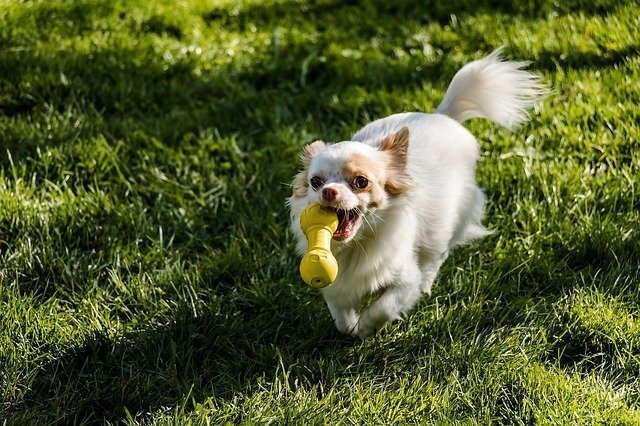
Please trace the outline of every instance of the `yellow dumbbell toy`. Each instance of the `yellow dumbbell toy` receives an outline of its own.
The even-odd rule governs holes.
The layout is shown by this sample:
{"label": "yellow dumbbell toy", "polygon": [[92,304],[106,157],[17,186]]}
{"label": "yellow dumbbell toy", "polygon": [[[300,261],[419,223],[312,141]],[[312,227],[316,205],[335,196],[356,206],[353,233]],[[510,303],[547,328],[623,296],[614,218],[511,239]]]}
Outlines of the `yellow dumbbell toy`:
{"label": "yellow dumbbell toy", "polygon": [[305,209],[301,216],[300,221],[301,228],[308,240],[308,249],[301,261],[300,268],[300,274],[307,285],[316,288],[322,288],[328,286],[336,279],[338,271],[338,266],[337,261],[330,251],[330,244],[332,237],[338,226],[338,220],[336,212],[322,208],[319,204],[314,204]]}

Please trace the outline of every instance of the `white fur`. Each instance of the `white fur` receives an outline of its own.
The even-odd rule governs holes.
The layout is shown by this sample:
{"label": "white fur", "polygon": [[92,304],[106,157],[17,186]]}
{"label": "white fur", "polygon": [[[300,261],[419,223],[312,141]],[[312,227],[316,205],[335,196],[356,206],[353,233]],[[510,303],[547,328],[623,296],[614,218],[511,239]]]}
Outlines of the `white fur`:
{"label": "white fur", "polygon": [[501,49],[498,49],[484,59],[472,62],[463,67],[453,78],[446,92],[444,99],[438,107],[436,113],[447,115],[461,123],[472,118],[485,118],[505,127],[513,129],[529,118],[528,111],[545,92],[538,76],[522,69],[529,63],[501,60]]}
{"label": "white fur", "polygon": [[[459,123],[472,117],[485,117],[505,126],[517,125],[527,118],[526,110],[542,93],[537,77],[521,69],[522,63],[501,61],[496,51],[485,59],[467,64],[455,76],[436,114],[414,113],[397,114],[372,122],[356,133],[350,141],[328,146],[313,158],[309,167],[310,175],[321,169],[330,175],[327,184],[349,186],[340,180],[340,165],[353,151],[381,161],[380,141],[404,127],[409,129],[409,142],[407,170],[414,184],[409,191],[398,196],[390,196],[388,204],[378,210],[360,206],[364,212],[362,222],[351,241],[344,243],[332,241],[332,250],[338,260],[339,272],[336,282],[321,291],[339,330],[365,338],[391,320],[398,319],[416,303],[422,293],[429,293],[437,272],[453,247],[490,234],[481,224],[486,199],[474,180],[479,147],[476,139]],[[300,214],[308,205],[319,201],[319,192],[311,189],[305,198],[291,197],[289,203],[291,210],[291,227],[297,239],[299,253],[305,253],[306,239],[299,227]],[[379,291],[381,296],[361,312],[357,310],[368,296]],[[347,194],[348,203],[355,203],[351,195]]]}

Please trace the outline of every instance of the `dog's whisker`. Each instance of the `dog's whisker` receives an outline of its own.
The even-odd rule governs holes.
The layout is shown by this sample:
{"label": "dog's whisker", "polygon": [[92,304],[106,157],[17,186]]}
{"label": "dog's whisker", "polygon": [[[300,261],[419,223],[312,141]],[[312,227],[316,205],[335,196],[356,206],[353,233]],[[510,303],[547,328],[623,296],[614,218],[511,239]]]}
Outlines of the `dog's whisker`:
{"label": "dog's whisker", "polygon": [[375,227],[375,231],[377,231],[378,226],[378,221],[383,222],[384,224],[384,220],[378,215],[372,212],[369,212],[369,214],[376,220],[373,220],[373,223]]}
{"label": "dog's whisker", "polygon": [[358,213],[363,219],[363,220],[369,227],[374,235],[377,233],[377,225],[375,229],[374,230],[374,226],[371,223],[366,217],[366,216],[360,209],[356,208],[356,209]]}
{"label": "dog's whisker", "polygon": [[369,227],[373,232],[374,230],[373,228],[362,211],[357,205],[354,209],[356,212],[363,220]]}
{"label": "dog's whisker", "polygon": [[364,216],[362,216],[365,222],[369,227],[371,231],[375,236],[377,229],[374,229],[374,228],[370,221]]}
{"label": "dog's whisker", "polygon": [[371,215],[378,220],[383,223],[386,221],[382,218],[382,217],[378,215],[373,212],[370,212]]}
{"label": "dog's whisker", "polygon": [[368,255],[364,247],[358,239],[353,240],[356,242],[361,249],[366,258],[368,259]]}

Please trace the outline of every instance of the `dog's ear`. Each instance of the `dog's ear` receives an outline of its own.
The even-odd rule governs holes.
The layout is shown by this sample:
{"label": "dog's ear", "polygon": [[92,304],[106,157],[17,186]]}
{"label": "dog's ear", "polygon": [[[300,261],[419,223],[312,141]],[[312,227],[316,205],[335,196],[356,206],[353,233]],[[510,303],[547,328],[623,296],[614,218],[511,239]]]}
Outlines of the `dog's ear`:
{"label": "dog's ear", "polygon": [[409,142],[409,131],[407,127],[402,127],[399,131],[388,136],[381,141],[379,150],[387,152],[391,156],[395,163],[404,168],[407,162],[407,157]]}
{"label": "dog's ear", "polygon": [[325,142],[318,140],[306,146],[300,156],[300,161],[303,168],[294,178],[293,187],[293,195],[298,198],[302,198],[306,196],[308,192],[308,188],[309,184],[308,179],[308,168],[314,156],[316,155],[326,147]]}
{"label": "dog's ear", "polygon": [[410,189],[412,185],[411,179],[406,170],[409,142],[409,128],[403,127],[397,132],[386,137],[380,142],[380,151],[387,153],[387,167],[388,175],[385,187],[386,191],[392,195],[398,195],[403,193]]}
{"label": "dog's ear", "polygon": [[325,148],[326,146],[325,142],[319,140],[307,145],[303,150],[302,155],[301,153],[300,159],[302,166],[306,168],[310,165],[312,158]]}

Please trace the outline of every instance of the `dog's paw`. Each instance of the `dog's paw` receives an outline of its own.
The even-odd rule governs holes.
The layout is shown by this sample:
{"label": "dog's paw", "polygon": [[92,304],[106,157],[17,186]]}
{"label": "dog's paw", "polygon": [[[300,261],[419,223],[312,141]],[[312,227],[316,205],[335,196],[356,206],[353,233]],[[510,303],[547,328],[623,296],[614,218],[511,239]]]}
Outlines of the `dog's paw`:
{"label": "dog's paw", "polygon": [[370,311],[366,311],[361,317],[358,323],[357,332],[358,337],[365,339],[371,336],[383,327],[387,322],[387,318],[383,316],[377,315],[372,315],[375,313]]}
{"label": "dog's paw", "polygon": [[432,279],[430,280],[423,281],[420,287],[420,289],[422,293],[427,295],[431,295],[432,285],[433,285],[433,281]]}
{"label": "dog's paw", "polygon": [[402,321],[404,319],[398,314],[389,317],[388,313],[378,308],[374,305],[367,310],[362,314],[358,323],[357,334],[360,338],[365,339],[371,336],[382,329],[390,322]]}
{"label": "dog's paw", "polygon": [[351,316],[346,318],[340,318],[340,321],[336,320],[335,323],[337,329],[342,333],[353,336],[358,336],[358,332],[359,316]]}
{"label": "dog's paw", "polygon": [[363,327],[359,326],[357,330],[357,332],[356,336],[364,340],[376,333],[376,329],[373,327]]}

